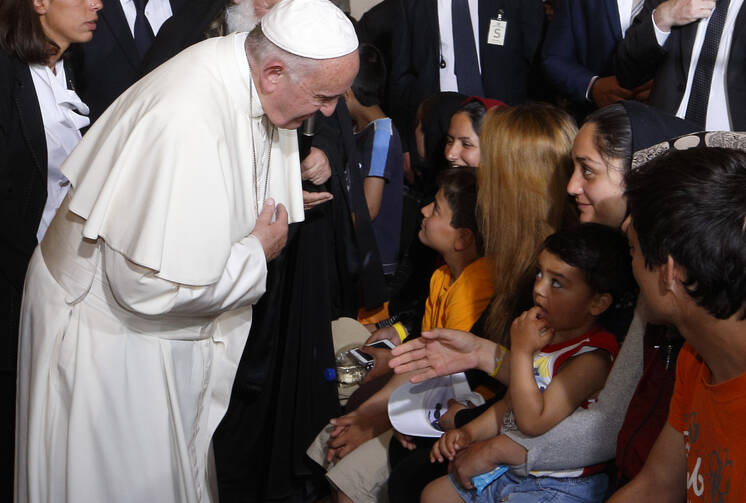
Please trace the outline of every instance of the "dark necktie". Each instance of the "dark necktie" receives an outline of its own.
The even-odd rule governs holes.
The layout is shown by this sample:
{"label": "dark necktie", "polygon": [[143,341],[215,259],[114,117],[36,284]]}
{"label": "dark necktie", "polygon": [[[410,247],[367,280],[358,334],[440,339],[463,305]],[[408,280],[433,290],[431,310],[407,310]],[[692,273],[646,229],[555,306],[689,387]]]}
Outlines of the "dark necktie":
{"label": "dark necktie", "polygon": [[475,43],[469,8],[468,0],[452,0],[451,5],[452,25],[454,45],[454,72],[457,78],[458,91],[467,95],[484,96]]}
{"label": "dark necktie", "polygon": [[719,48],[719,45],[727,14],[730,0],[719,0],[709,20],[692,82],[691,90],[686,113],[686,119],[698,124],[704,128],[706,125],[707,109],[713,72]]}
{"label": "dark necktie", "polygon": [[148,0],[134,0],[136,11],[136,16],[134,26],[134,39],[137,50],[140,57],[142,59],[150,46],[154,38],[153,31],[147,19],[144,11]]}

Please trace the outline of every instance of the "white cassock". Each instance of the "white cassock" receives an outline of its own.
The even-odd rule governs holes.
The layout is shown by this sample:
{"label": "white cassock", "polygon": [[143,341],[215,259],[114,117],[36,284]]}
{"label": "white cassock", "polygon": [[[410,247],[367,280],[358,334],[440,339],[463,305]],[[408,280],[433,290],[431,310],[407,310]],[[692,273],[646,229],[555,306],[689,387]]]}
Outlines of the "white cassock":
{"label": "white cassock", "polygon": [[62,169],[73,188],[32,259],[26,279],[20,335],[17,427],[16,500],[23,502],[194,502],[211,500],[209,446],[214,431],[227,408],[234,375],[252,322],[252,306],[265,291],[266,261],[260,242],[250,235],[265,196],[287,205],[291,222],[304,219],[296,133],[271,127],[253,88],[243,44],[246,34],[237,34],[194,45],[141,80],[120,97],[85,136]]}

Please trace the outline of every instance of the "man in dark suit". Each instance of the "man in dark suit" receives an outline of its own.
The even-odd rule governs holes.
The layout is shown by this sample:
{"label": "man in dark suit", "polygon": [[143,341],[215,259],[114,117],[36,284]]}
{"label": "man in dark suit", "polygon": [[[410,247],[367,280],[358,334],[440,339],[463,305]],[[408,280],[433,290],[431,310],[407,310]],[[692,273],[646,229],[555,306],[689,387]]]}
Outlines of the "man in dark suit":
{"label": "man in dark suit", "polygon": [[[454,0],[406,0],[400,18],[395,21],[391,83],[391,100],[398,105],[399,111],[392,116],[407,145],[412,145],[415,113],[421,101],[437,91],[458,91],[468,94],[480,94],[456,84],[454,73],[459,63],[455,57],[451,14]],[[470,11],[475,38],[478,42],[479,80],[483,96],[500,100],[511,105],[522,103],[527,99],[527,83],[531,66],[535,59],[541,38],[544,19],[544,12],[541,0],[474,0],[468,5],[476,7],[476,13]]]}
{"label": "man in dark suit", "polygon": [[614,74],[613,61],[617,45],[643,4],[642,0],[565,0],[557,3],[553,20],[549,25],[543,46],[543,68],[548,78],[557,88],[561,94],[572,102],[575,115],[580,119],[597,107],[602,107],[622,100],[646,98],[648,86],[633,90],[622,88]]}
{"label": "man in dark suit", "polygon": [[[93,123],[118,96],[142,76],[141,64],[147,52],[148,41],[136,43],[135,32],[144,29],[151,42],[162,24],[173,14],[177,13],[190,0],[111,0],[104,3],[103,9],[99,13],[99,22],[91,42],[79,46],[74,50],[73,58],[78,86],[77,91],[81,98],[90,107],[90,118]],[[138,16],[145,16],[148,25],[142,29],[141,21]]]}
{"label": "man in dark suit", "polygon": [[[746,130],[746,9],[742,0],[646,0],[645,7],[618,48],[615,68],[621,86],[633,87],[654,76],[654,82],[650,97],[651,104],[668,112],[692,121],[709,130]],[[709,60],[710,68],[701,68]]]}
{"label": "man in dark suit", "polygon": [[371,8],[362,15],[355,27],[360,43],[369,43],[373,45],[382,53],[386,68],[386,80],[387,84],[382,108],[389,117],[392,111],[397,105],[391,101],[389,96],[390,90],[389,83],[391,76],[393,46],[392,45],[393,21],[399,17],[401,9],[401,0],[384,0]]}

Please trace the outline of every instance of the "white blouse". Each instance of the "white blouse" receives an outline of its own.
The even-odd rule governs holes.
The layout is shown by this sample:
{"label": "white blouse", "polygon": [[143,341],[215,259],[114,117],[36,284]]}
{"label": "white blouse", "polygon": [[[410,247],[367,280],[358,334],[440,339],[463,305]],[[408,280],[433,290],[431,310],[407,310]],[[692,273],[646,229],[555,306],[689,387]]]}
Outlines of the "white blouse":
{"label": "white blouse", "polygon": [[48,163],[47,188],[47,198],[39,227],[37,231],[37,241],[41,241],[56,212],[69,189],[69,182],[60,170],[62,164],[81,139],[80,129],[90,124],[89,109],[81,100],[73,90],[67,89],[65,72],[62,59],[56,63],[54,72],[46,65],[29,64],[29,67],[40,107],[45,133]]}

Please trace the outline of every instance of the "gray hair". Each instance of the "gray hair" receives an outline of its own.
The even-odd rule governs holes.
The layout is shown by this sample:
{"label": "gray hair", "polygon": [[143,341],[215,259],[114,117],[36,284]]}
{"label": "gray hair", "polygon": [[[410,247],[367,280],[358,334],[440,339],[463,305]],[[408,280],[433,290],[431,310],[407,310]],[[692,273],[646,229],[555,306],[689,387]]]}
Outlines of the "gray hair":
{"label": "gray hair", "polygon": [[288,70],[288,74],[291,80],[296,82],[316,68],[317,61],[310,58],[301,57],[290,53],[272,43],[263,33],[260,23],[251,30],[246,39],[245,49],[250,62],[254,65],[261,67],[269,61],[274,60],[282,62]]}

